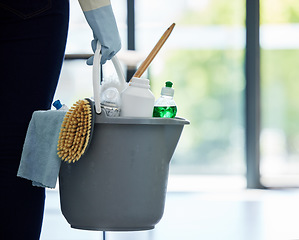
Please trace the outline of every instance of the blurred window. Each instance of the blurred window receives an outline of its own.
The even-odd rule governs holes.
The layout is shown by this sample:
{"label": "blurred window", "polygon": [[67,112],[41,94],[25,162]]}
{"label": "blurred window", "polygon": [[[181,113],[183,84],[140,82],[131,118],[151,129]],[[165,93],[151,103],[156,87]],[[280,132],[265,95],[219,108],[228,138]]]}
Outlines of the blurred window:
{"label": "blurred window", "polygon": [[180,141],[172,161],[171,172],[181,174],[236,174],[241,175],[245,173],[244,147],[244,57],[245,37],[245,2],[240,0],[226,1],[220,0],[192,1],[179,0],[174,3],[170,0],[161,1],[155,0],[137,0],[136,5],[136,51],[144,51],[148,54],[168,26],[175,22],[176,26],[171,35],[149,68],[148,74],[154,94],[157,98],[164,83],[169,80],[174,83],[175,93],[174,97],[178,107],[178,115],[191,121],[191,125],[185,127]]}
{"label": "blurred window", "polygon": [[[226,1],[220,0],[178,0],[174,2],[170,0],[161,1],[155,0],[137,0],[135,4],[135,17],[136,51],[144,56],[148,54],[167,28],[175,21],[176,25],[171,35],[145,74],[151,81],[151,88],[157,99],[165,81],[171,80],[174,84],[175,92],[174,97],[178,107],[178,115],[191,121],[191,125],[185,127],[171,164],[171,174],[234,174],[245,175],[244,138],[244,85],[245,9],[245,1],[239,0]],[[86,65],[84,60],[67,60],[64,64],[57,92],[55,97],[70,106],[78,99],[92,96],[91,75],[91,67]],[[77,1],[71,1],[71,21],[66,54],[73,54],[92,53],[90,45],[92,33],[85,20]],[[122,51],[127,48],[127,0],[111,0],[122,39]],[[107,63],[104,70],[106,75],[110,71]]]}

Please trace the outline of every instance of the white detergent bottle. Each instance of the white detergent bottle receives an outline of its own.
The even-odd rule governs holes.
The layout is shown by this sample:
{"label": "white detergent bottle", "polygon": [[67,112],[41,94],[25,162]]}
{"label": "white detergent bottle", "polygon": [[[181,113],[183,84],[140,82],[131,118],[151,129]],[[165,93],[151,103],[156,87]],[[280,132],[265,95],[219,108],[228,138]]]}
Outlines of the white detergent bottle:
{"label": "white detergent bottle", "polygon": [[147,79],[133,77],[129,85],[125,90],[121,92],[121,106],[120,117],[152,117],[153,110],[154,106],[155,98],[153,94],[150,89],[149,80]]}

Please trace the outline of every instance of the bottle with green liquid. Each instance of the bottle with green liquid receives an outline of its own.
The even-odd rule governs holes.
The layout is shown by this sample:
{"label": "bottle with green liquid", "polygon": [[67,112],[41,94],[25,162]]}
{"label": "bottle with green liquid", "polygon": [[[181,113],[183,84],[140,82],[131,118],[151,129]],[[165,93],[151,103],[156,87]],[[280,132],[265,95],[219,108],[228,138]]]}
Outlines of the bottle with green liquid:
{"label": "bottle with green liquid", "polygon": [[167,81],[161,91],[161,95],[159,99],[155,102],[153,113],[153,117],[170,118],[174,118],[176,115],[177,111],[177,107],[175,102],[173,98],[174,94],[174,90],[172,87],[173,83],[169,81]]}

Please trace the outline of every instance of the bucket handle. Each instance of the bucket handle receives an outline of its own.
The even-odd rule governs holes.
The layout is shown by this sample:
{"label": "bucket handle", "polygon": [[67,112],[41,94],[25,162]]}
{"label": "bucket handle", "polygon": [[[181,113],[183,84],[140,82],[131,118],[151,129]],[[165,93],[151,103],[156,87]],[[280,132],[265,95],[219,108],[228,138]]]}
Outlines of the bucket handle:
{"label": "bucket handle", "polygon": [[[92,75],[93,81],[93,89],[95,105],[95,110],[97,114],[101,114],[100,92],[100,61],[102,56],[100,52],[101,48],[101,46],[99,42],[97,42],[97,46],[96,50],[94,54],[93,67]],[[124,75],[122,71],[120,63],[118,59],[115,54],[111,59],[115,69],[118,76],[118,78],[122,88],[124,88],[126,83]]]}

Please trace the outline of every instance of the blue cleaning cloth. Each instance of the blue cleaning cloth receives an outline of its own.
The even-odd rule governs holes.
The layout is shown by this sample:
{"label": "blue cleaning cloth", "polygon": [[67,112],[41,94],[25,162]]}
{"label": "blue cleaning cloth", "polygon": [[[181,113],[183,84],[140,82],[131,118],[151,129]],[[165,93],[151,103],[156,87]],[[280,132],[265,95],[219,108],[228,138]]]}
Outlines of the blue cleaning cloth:
{"label": "blue cleaning cloth", "polygon": [[32,116],[31,120],[29,124],[23,148],[23,150],[17,176],[31,180],[33,185],[41,187],[55,188],[60,168],[61,161],[57,154],[57,146],[60,130],[66,111],[48,110],[50,111],[35,111]]}

